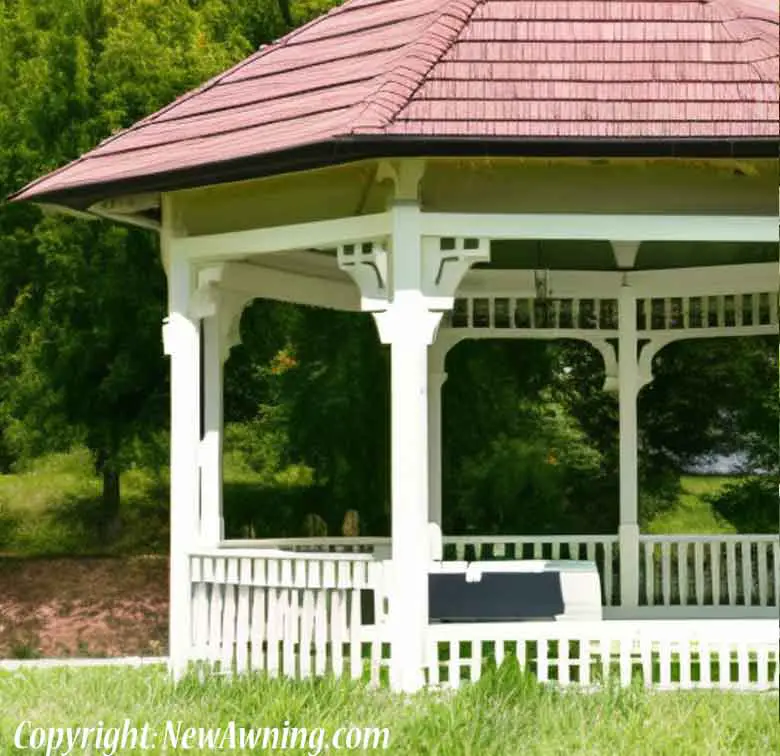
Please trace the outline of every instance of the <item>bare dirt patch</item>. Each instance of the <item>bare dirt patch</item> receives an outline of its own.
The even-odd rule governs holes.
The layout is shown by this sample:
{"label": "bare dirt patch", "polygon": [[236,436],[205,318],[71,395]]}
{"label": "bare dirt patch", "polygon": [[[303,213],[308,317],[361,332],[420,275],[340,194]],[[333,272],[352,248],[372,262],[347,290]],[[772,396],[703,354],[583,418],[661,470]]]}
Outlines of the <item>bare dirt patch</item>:
{"label": "bare dirt patch", "polygon": [[0,658],[85,656],[104,657],[135,655],[165,655],[167,651],[168,595],[168,558],[155,556],[126,558],[0,559]]}

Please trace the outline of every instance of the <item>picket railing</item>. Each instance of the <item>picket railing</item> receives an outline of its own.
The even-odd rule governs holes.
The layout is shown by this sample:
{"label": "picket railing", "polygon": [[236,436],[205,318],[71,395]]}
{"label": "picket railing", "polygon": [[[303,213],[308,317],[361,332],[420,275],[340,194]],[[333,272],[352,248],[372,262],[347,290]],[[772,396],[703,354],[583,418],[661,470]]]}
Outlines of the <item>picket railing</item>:
{"label": "picket railing", "polygon": [[777,606],[780,595],[780,538],[769,535],[720,535],[716,536],[668,535],[657,536],[641,535],[640,540],[640,568],[641,604],[648,606],[723,606],[768,607]]}
{"label": "picket railing", "polygon": [[[614,535],[582,536],[443,536],[443,559],[448,560],[464,560],[469,561],[503,559],[580,559],[593,561],[597,564],[601,578],[602,598],[605,606],[612,606],[619,601],[618,589],[619,567],[618,537]],[[227,541],[223,546],[233,548],[259,548],[288,550],[294,552],[320,553],[369,554],[382,553],[389,557],[391,544],[390,538],[372,537],[323,537],[319,538],[289,538],[279,539]]]}
{"label": "picket railing", "polygon": [[[234,547],[200,552],[190,558],[192,597],[191,660],[207,662],[228,674],[255,671],[298,679],[331,675],[379,684],[389,664],[392,642],[387,621],[389,562],[361,553],[311,553]],[[660,689],[708,687],[765,690],[778,688],[778,632],[776,620],[695,621],[653,620],[626,622],[621,620],[482,624],[432,624],[426,629],[428,653],[425,664],[429,684],[455,687],[480,678],[487,667],[501,665],[509,656],[543,684],[594,686],[615,680],[624,686],[639,676],[646,686]],[[367,602],[373,616],[366,622]]]}
{"label": "picket railing", "polygon": [[777,622],[772,620],[678,621],[650,620],[631,622],[615,620],[596,622],[449,624],[428,626],[428,684],[458,689],[463,682],[475,682],[489,669],[500,667],[508,662],[542,683],[590,688],[613,684],[627,686],[638,682],[646,687],[660,690],[710,688],[745,690],[777,690],[780,685],[780,657]]}
{"label": "picket railing", "polygon": [[[775,535],[640,535],[640,561],[638,565],[640,592],[638,602],[640,607],[741,607],[768,608],[780,605],[780,540]],[[443,536],[443,559],[448,560],[538,559],[583,559],[595,562],[600,574],[603,607],[620,608],[619,572],[620,564],[619,542],[617,535],[561,536]],[[259,541],[227,541],[225,548],[274,548],[297,553],[382,555],[386,559],[390,554],[390,539],[369,537],[347,538],[279,538]]]}
{"label": "picket railing", "polygon": [[327,674],[362,678],[369,669],[371,682],[376,683],[383,664],[381,638],[363,631],[361,612],[366,590],[373,590],[374,616],[381,620],[385,612],[384,564],[365,555],[296,554],[291,556],[278,551],[253,549],[198,554],[190,558],[192,593],[192,659],[218,665],[223,672],[263,671],[272,676],[285,676],[300,679]]}

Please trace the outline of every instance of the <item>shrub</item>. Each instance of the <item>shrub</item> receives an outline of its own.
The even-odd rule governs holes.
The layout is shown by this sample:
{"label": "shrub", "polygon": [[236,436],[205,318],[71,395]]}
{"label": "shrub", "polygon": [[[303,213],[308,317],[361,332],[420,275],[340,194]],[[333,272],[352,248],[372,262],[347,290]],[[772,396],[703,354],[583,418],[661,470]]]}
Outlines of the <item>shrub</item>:
{"label": "shrub", "polygon": [[728,521],[741,533],[768,533],[777,534],[780,529],[780,515],[778,495],[778,480],[773,476],[761,476],[746,479],[726,486],[720,491],[707,497],[714,511]]}

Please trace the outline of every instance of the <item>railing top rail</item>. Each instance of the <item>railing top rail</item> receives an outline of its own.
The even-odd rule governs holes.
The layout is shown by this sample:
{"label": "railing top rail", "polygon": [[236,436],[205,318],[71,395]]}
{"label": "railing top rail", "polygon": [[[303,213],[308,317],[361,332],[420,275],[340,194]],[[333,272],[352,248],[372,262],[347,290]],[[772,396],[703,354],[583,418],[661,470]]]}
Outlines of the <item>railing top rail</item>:
{"label": "railing top rail", "polygon": [[678,534],[660,535],[640,534],[640,541],[647,543],[728,543],[730,542],[737,543],[748,541],[754,543],[780,543],[780,536],[769,534]]}
{"label": "railing top rail", "polygon": [[328,537],[304,537],[257,539],[232,539],[221,541],[220,548],[273,548],[283,546],[370,546],[376,544],[390,543],[391,539],[387,537],[345,537],[332,536]]}
{"label": "railing top rail", "polygon": [[460,623],[429,625],[427,630],[430,641],[453,642],[471,640],[495,641],[530,640],[560,640],[672,642],[698,641],[710,644],[723,644],[732,645],[743,644],[778,645],[777,621],[772,619],[739,619],[735,620],[650,620],[642,622],[628,622],[620,620],[504,623]]}
{"label": "railing top rail", "polygon": [[297,561],[301,560],[314,561],[336,561],[361,562],[376,561],[371,554],[352,553],[308,552],[292,552],[275,549],[243,548],[226,547],[222,544],[219,548],[211,548],[197,549],[189,555],[194,558],[255,559],[267,559]]}
{"label": "railing top rail", "polygon": [[591,543],[618,542],[618,534],[608,534],[606,535],[565,535],[543,536],[526,535],[502,536],[443,536],[444,545],[450,544],[457,545],[510,544],[516,543],[565,544],[575,543],[586,544]]}
{"label": "railing top rail", "polygon": [[[389,545],[392,540],[388,537],[334,537],[247,539],[232,539],[221,542],[218,548],[233,551],[243,549],[263,549],[270,550],[288,547],[301,547],[310,546],[315,549],[319,547],[369,547],[377,545]],[[552,535],[548,536],[522,535],[471,536],[467,535],[443,536],[443,544],[448,545],[504,545],[521,543],[526,544],[568,544],[572,543],[587,544],[617,543],[619,539],[617,534],[603,534],[599,535]],[[727,543],[731,542],[738,543],[746,541],[757,543],[780,543],[780,537],[772,534],[639,534],[640,541],[647,543]]]}

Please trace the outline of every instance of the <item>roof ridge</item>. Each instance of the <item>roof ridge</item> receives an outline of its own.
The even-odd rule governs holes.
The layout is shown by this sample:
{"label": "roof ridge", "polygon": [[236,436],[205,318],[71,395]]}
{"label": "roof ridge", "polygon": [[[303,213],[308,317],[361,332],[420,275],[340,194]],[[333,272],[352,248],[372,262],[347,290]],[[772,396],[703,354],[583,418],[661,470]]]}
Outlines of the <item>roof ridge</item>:
{"label": "roof ridge", "polygon": [[[723,0],[709,0],[707,6],[713,16],[713,21],[721,26],[726,35],[735,44],[742,54],[743,62],[751,69],[761,82],[777,85],[777,77],[768,81],[760,62],[746,53],[746,48],[750,42],[756,41],[754,25],[758,19],[743,14],[738,4],[723,2]],[[730,26],[735,25],[740,29],[745,29],[749,32],[747,36],[738,35]],[[734,12],[735,16],[728,16],[725,12],[727,8]]]}
{"label": "roof ridge", "polygon": [[[382,76],[377,90],[355,106],[361,109],[351,128],[351,134],[377,132],[389,126],[423,84],[431,71],[442,59],[464,31],[477,8],[487,0],[447,0],[446,4],[431,23],[416,40],[403,47],[392,69]],[[419,58],[418,66],[408,66],[410,58]],[[399,94],[398,87],[406,91]]]}

